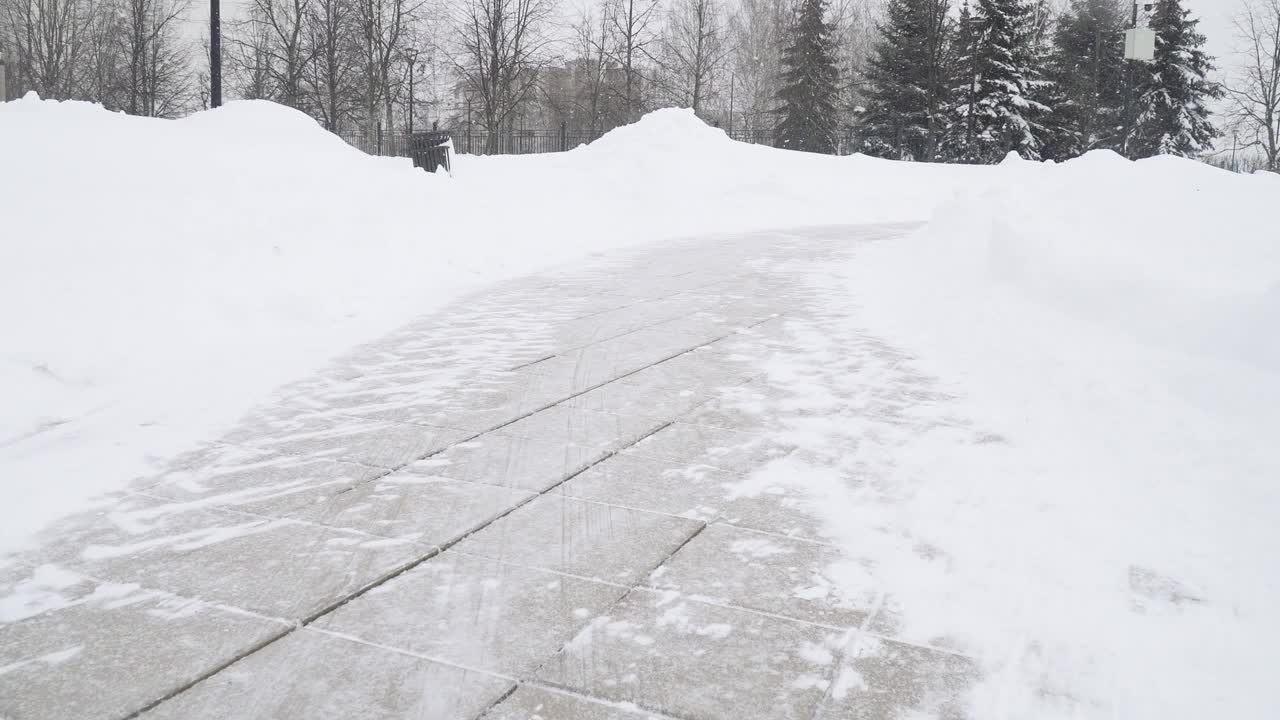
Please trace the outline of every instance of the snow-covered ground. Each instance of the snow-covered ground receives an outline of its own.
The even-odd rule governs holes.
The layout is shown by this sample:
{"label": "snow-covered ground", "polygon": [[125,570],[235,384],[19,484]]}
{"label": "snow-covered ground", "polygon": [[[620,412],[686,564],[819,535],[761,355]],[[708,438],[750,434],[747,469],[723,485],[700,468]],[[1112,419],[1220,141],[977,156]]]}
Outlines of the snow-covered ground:
{"label": "snow-covered ground", "polygon": [[[809,494],[855,565],[832,574],[852,595],[873,571],[902,637],[954,647],[983,660],[988,674],[971,699],[975,718],[1266,716],[1270,681],[1280,640],[1280,564],[1274,561],[1280,512],[1280,231],[1268,213],[1280,204],[1280,177],[1235,175],[1171,157],[1137,163],[1098,153],[1057,166],[1012,160],[988,169],[802,155],[734,143],[682,111],[662,111],[570,153],[533,157],[457,158],[454,178],[422,174],[403,161],[365,157],[295,113],[266,103],[239,103],[177,122],[129,118],[81,104],[31,100],[0,106],[0,550],[20,544],[32,530],[218,432],[275,388],[341,352],[494,280],[610,248],[704,233],[900,220],[929,221],[914,235],[865,245],[822,282],[844,327],[814,326],[771,375],[784,388],[800,362],[838,383],[843,338],[873,337],[900,351],[941,390],[935,429],[917,434],[880,426],[827,427],[789,439],[814,452],[785,458],[768,472]],[[875,471],[876,487],[845,487],[804,459],[821,455],[824,438],[857,436],[860,461]],[[870,353],[849,371],[900,377],[893,354]]]}
{"label": "snow-covered ground", "polygon": [[32,100],[0,104],[0,396],[0,550],[15,546],[52,518],[84,507],[91,497],[149,472],[156,463],[213,436],[279,385],[302,376],[339,352],[372,339],[482,284],[613,247],[711,232],[883,220],[923,220],[936,202],[980,170],[927,168],[868,159],[807,156],[733,143],[683,110],[661,111],[571,153],[527,157],[456,158],[454,178],[427,176],[404,160],[368,157],[341,142],[300,113],[266,102],[240,102],[177,121],[128,117],[82,103]]}

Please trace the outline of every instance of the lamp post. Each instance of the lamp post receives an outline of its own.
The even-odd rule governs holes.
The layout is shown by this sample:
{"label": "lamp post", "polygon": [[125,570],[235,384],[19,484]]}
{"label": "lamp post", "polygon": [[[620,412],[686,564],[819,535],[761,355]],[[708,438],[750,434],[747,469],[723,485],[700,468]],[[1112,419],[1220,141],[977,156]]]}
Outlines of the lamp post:
{"label": "lamp post", "polygon": [[415,49],[403,51],[403,60],[408,66],[408,82],[409,86],[408,99],[408,131],[410,135],[414,132],[415,124],[415,107],[416,103],[415,80],[415,72],[424,69],[418,61],[421,51],[415,48]]}
{"label": "lamp post", "polygon": [[736,78],[735,74],[731,70],[730,77],[730,97],[729,101],[728,132],[731,139],[733,138],[734,120],[734,98],[735,82]]}
{"label": "lamp post", "polygon": [[210,108],[219,108],[222,103],[221,50],[220,19],[220,0],[210,0],[210,91]]}
{"label": "lamp post", "polygon": [[0,47],[0,102],[5,102],[7,98],[6,71],[6,63],[4,50]]}

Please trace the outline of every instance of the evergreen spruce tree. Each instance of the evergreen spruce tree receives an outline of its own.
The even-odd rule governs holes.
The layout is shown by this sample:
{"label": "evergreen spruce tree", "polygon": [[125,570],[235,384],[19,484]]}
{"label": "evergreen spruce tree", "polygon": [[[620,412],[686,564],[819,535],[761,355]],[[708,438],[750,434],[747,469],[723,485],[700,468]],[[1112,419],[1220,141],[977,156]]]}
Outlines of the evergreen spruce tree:
{"label": "evergreen spruce tree", "polygon": [[863,134],[863,152],[880,156],[930,161],[938,158],[940,141],[944,132],[951,70],[949,66],[954,28],[948,18],[951,0],[890,0],[887,6],[885,23],[879,27],[880,38],[874,49],[868,73],[870,84]]}
{"label": "evergreen spruce tree", "polygon": [[825,21],[826,0],[802,0],[792,32],[791,42],[783,50],[782,86],[778,93],[782,118],[775,132],[775,146],[782,148],[831,154],[836,153],[837,127],[836,107],[839,90],[839,74],[835,58],[834,25]]}
{"label": "evergreen spruce tree", "polygon": [[978,0],[972,23],[972,66],[976,71],[970,77],[972,95],[961,107],[968,137],[965,143],[967,156],[980,161],[995,162],[1012,150],[1029,159],[1039,159],[1042,133],[1039,120],[1050,109],[1033,97],[1040,81],[1034,7],[1025,0]]}
{"label": "evergreen spruce tree", "polygon": [[1054,88],[1044,103],[1053,108],[1044,137],[1043,157],[1053,159],[1074,157],[1093,149],[1105,148],[1120,151],[1122,143],[1123,110],[1125,99],[1125,62],[1123,58],[1123,31],[1128,25],[1127,9],[1115,0],[1073,0],[1058,22],[1046,74]]}
{"label": "evergreen spruce tree", "polygon": [[978,84],[978,57],[979,37],[977,31],[977,17],[971,12],[969,0],[963,0],[953,44],[952,72],[950,76],[950,105],[946,111],[947,123],[942,143],[941,156],[947,160],[963,162],[978,162],[977,141],[976,108]]}
{"label": "evergreen spruce tree", "polygon": [[1156,35],[1154,60],[1139,70],[1140,79],[1134,91],[1137,99],[1132,134],[1126,146],[1126,154],[1133,159],[1160,154],[1191,156],[1207,149],[1220,133],[1211,123],[1205,100],[1221,97],[1222,88],[1207,79],[1207,74],[1214,69],[1211,58],[1200,49],[1206,38],[1195,30],[1199,20],[1190,19],[1190,11],[1183,9],[1179,0],[1159,0],[1155,6],[1150,26]]}

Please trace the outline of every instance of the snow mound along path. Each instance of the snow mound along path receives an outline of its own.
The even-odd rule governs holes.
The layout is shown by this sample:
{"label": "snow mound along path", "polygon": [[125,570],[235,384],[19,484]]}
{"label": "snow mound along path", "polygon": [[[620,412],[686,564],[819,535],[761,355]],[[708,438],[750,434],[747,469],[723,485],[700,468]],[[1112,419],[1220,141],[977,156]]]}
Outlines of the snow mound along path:
{"label": "snow mound along path", "polygon": [[622,151],[650,153],[660,155],[677,155],[685,153],[698,153],[714,149],[722,149],[732,142],[722,130],[707,125],[688,109],[667,108],[651,112],[638,123],[617,128],[608,132],[588,146],[591,154]]}
{"label": "snow mound along path", "polygon": [[[909,545],[873,558],[886,572],[909,638],[951,637],[988,663],[989,681],[976,696],[975,717],[1114,717],[1137,718],[1262,717],[1273,704],[1267,668],[1276,667],[1280,570],[1272,551],[1279,546],[1280,410],[1280,234],[1263,209],[1280,206],[1280,186],[1270,177],[1236,175],[1187,160],[1164,157],[1131,162],[1109,153],[1093,153],[1057,166],[1023,161],[1003,163],[981,186],[964,190],[937,209],[929,225],[909,239],[862,249],[848,271],[866,329],[913,354],[913,364],[963,400],[957,409],[999,440],[985,445],[921,441],[907,448],[888,483],[903,503],[891,508],[903,537],[945,553],[947,563],[920,563]],[[853,531],[854,545],[873,544]]]}
{"label": "snow mound along path", "polygon": [[[940,208],[929,230],[914,241],[919,255],[937,258],[919,269],[939,271],[933,293],[966,293],[978,282],[1012,290],[1058,310],[1151,343],[1183,351],[1234,359],[1265,368],[1280,368],[1280,336],[1264,331],[1280,323],[1280,245],[1275,228],[1251,208],[1269,207],[1280,201],[1275,185],[1266,178],[1234,174],[1196,162],[1169,157],[1130,162],[1109,151],[1096,151],[1058,166],[1021,162],[1003,166],[991,184]],[[963,268],[963,273],[941,272],[942,268]]]}

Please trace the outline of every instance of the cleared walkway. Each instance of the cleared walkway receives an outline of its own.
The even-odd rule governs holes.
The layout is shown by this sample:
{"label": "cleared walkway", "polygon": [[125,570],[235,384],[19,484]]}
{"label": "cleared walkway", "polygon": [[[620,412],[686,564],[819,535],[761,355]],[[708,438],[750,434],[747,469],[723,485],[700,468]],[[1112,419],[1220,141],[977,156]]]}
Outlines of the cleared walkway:
{"label": "cleared walkway", "polygon": [[[786,495],[740,490],[751,473],[797,449],[773,423],[786,396],[761,376],[768,362],[793,346],[794,322],[817,328],[837,296],[810,277],[860,243],[902,231],[879,226],[704,238],[591,261],[489,289],[350,354],[314,378],[285,389],[224,437],[141,482],[102,513],[68,519],[47,532],[45,545],[0,569],[0,717],[12,720],[99,718],[451,719],[824,718],[961,717],[957,696],[975,677],[974,663],[954,653],[895,642],[883,599],[872,587],[860,598],[822,588],[824,568],[841,559],[815,518]],[[895,404],[864,405],[867,413],[899,412],[922,390],[919,378],[878,375],[868,387],[895,387]],[[893,352],[868,341],[841,351],[883,358]]]}

